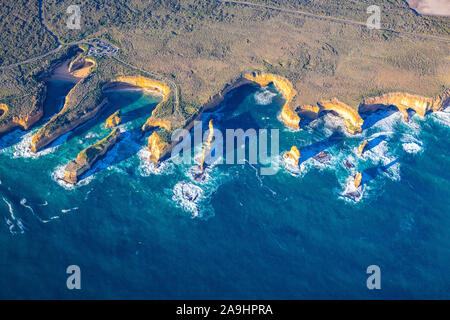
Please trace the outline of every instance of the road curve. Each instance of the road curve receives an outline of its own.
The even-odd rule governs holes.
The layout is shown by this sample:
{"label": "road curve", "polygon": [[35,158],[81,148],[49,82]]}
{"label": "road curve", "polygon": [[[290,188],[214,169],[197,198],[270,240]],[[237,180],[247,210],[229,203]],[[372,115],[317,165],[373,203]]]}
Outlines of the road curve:
{"label": "road curve", "polygon": [[[266,9],[286,13],[301,15],[312,18],[317,19],[330,21],[338,23],[367,27],[366,23],[358,21],[340,18],[320,15],[310,13],[305,11],[290,9],[276,7],[262,4],[258,4],[245,1],[225,0],[217,0],[218,2],[223,3],[236,4],[251,7]],[[425,39],[439,41],[443,42],[450,43],[450,38],[448,38],[430,35],[420,34],[387,28],[381,28],[379,29],[373,29],[376,30],[387,31],[391,32],[415,37]]]}

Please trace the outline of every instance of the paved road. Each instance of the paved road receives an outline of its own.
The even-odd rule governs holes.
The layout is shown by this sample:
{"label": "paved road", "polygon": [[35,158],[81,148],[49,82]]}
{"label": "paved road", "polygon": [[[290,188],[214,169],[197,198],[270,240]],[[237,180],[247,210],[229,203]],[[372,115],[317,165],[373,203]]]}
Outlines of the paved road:
{"label": "paved road", "polygon": [[[306,16],[311,18],[330,21],[340,23],[365,27],[367,27],[366,23],[358,21],[340,18],[327,16],[318,15],[303,11],[299,10],[281,8],[262,4],[258,4],[244,1],[224,0],[217,0],[218,2],[225,3],[241,5],[249,7],[253,7],[271,10],[281,12]],[[387,28],[382,28],[378,30],[391,32],[415,37],[424,39],[433,40],[450,43],[450,38],[445,38],[445,37],[429,35],[419,34],[398,30]]]}

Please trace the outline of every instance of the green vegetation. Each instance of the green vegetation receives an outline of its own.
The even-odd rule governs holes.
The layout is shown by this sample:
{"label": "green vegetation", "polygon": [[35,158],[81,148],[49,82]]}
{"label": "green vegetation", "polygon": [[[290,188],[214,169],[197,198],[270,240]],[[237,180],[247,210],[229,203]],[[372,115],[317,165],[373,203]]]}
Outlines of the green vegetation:
{"label": "green vegetation", "polygon": [[112,143],[116,140],[118,135],[120,134],[120,130],[116,127],[109,135],[103,139],[85,149],[78,154],[78,159],[82,159],[89,163],[92,163],[100,154],[104,153],[106,148],[110,147]]}
{"label": "green vegetation", "polygon": [[8,65],[14,63],[39,55],[43,54],[57,47],[56,39],[50,34],[40,22],[39,13],[39,5],[40,1],[20,0],[2,0],[0,14],[0,66]]}
{"label": "green vegetation", "polygon": [[[43,2],[44,24],[65,43],[95,37],[106,39],[120,47],[118,59],[124,63],[111,58],[97,58],[97,68],[72,90],[62,112],[51,120],[43,130],[44,134],[50,134],[62,126],[81,118],[98,106],[103,100],[102,86],[115,77],[125,75],[140,75],[163,81],[171,87],[172,93],[153,114],[154,118],[170,121],[172,130],[183,126],[196,116],[201,107],[228,84],[243,74],[255,71],[274,73],[287,78],[298,92],[291,105],[294,109],[303,104],[311,104],[336,97],[356,109],[362,98],[377,92],[404,91],[433,97],[450,84],[450,43],[418,38],[387,31],[370,30],[364,26],[345,24],[266,9],[206,0],[162,0],[154,1],[134,0],[124,1],[51,0]],[[446,37],[450,35],[449,18],[419,16],[401,0],[351,0],[347,1],[329,0],[300,1],[280,0],[248,0],[255,3],[306,11],[314,14],[364,22],[368,19],[367,6],[375,4],[381,7],[383,27],[422,34],[426,33]],[[41,71],[48,67],[44,59],[37,64],[25,65],[7,75],[0,74],[0,103],[14,99],[25,99],[24,91],[38,97],[37,91],[28,91],[22,88],[39,88],[34,77],[25,77],[35,68]],[[70,30],[66,27],[67,7],[77,3],[81,10],[82,22],[80,30]],[[16,113],[23,103],[11,103]],[[19,88],[15,88],[14,81],[24,82]],[[165,140],[171,133],[161,133]]]}
{"label": "green vegetation", "polygon": [[39,110],[45,98],[45,82],[52,72],[55,66],[76,55],[78,51],[76,47],[62,49],[58,52],[38,61],[40,62],[31,63],[10,69],[0,71],[0,103],[8,105],[8,111],[0,120],[0,129],[14,117],[24,117],[27,115],[33,114]]}

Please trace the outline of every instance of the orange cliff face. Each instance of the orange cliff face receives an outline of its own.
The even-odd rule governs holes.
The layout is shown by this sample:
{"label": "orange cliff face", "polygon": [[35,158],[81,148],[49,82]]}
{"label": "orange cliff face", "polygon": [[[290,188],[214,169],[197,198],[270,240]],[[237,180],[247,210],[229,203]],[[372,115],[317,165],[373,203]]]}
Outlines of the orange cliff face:
{"label": "orange cliff face", "polygon": [[295,165],[298,166],[299,164],[300,153],[299,149],[295,146],[292,146],[290,151],[286,152],[284,156],[285,159],[290,159],[294,160]]}
{"label": "orange cliff face", "polygon": [[149,161],[156,163],[159,163],[161,159],[169,150],[169,144],[165,142],[161,141],[161,140],[157,132],[153,132],[148,139],[148,149],[150,153]]}
{"label": "orange cliff face", "polygon": [[407,93],[395,93],[389,93],[385,94],[376,97],[365,99],[360,108],[360,111],[365,112],[373,112],[384,107],[389,106],[393,106],[397,107],[399,111],[404,117],[405,121],[408,121],[409,118],[408,113],[408,109],[412,109],[418,114],[423,117],[428,111],[432,110],[433,100],[432,98],[428,98],[416,95],[412,95]]}
{"label": "orange cliff face", "polygon": [[200,169],[203,173],[204,169],[204,165],[205,159],[209,154],[211,150],[211,146],[213,138],[214,138],[214,131],[213,122],[211,119],[209,122],[209,134],[205,143],[205,145],[203,149],[201,161],[200,165]]}
{"label": "orange cliff face", "polygon": [[119,125],[121,122],[122,121],[121,114],[120,110],[117,110],[116,112],[109,117],[108,117],[106,121],[105,128],[113,128]]}
{"label": "orange cliff face", "polygon": [[424,117],[427,112],[432,112],[441,110],[450,105],[450,88],[446,88],[441,94],[434,98],[430,98],[406,93],[389,93],[379,96],[367,99],[361,104],[360,109],[361,112],[373,112],[377,110],[391,105],[397,107],[399,111],[404,117],[405,121],[409,120],[408,109],[414,110],[420,116]]}
{"label": "orange cliff face", "polygon": [[277,89],[281,92],[286,101],[282,108],[281,113],[281,117],[285,125],[291,128],[299,130],[300,117],[292,110],[291,105],[296,92],[291,83],[287,79],[275,74],[257,73],[252,73],[244,76],[244,78],[254,82],[262,86],[266,86],[271,83],[273,83]]}
{"label": "orange cliff face", "polygon": [[332,111],[336,113],[340,116],[345,119],[347,129],[350,134],[354,134],[362,132],[362,126],[364,121],[361,117],[358,112],[353,109],[349,106],[335,98],[330,101],[322,101],[318,102],[319,108],[320,106],[320,111],[326,110],[327,111]]}
{"label": "orange cliff face", "polygon": [[160,127],[164,128],[168,131],[170,131],[171,127],[170,121],[159,119],[153,116],[158,109],[163,103],[167,101],[171,91],[169,86],[162,82],[141,76],[126,76],[122,77],[118,77],[110,82],[117,82],[124,83],[143,88],[143,89],[151,91],[154,93],[160,94],[163,96],[163,100],[158,104],[142,128],[143,131],[146,131],[152,128]]}
{"label": "orange cliff face", "polygon": [[433,99],[432,106],[432,110],[435,111],[440,111],[450,106],[450,88],[447,88],[439,95]]}
{"label": "orange cliff face", "polygon": [[[46,92],[46,87],[44,86],[38,97],[33,97],[33,109],[30,113],[23,115],[14,116],[8,121],[3,124],[0,124],[0,133],[4,133],[21,126],[23,130],[27,130],[34,124],[42,118],[44,112],[43,107],[43,103]],[[0,104],[0,119],[6,116],[9,110],[7,104]]]}

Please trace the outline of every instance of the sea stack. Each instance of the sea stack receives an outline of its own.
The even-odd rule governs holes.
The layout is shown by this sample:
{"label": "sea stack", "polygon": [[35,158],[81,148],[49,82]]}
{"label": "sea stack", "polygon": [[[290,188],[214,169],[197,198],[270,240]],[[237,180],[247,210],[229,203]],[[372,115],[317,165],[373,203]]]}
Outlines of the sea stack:
{"label": "sea stack", "polygon": [[122,119],[121,116],[121,112],[122,111],[118,110],[117,111],[107,118],[105,126],[105,128],[113,128],[117,126],[121,123]]}
{"label": "sea stack", "polygon": [[213,122],[211,119],[209,122],[209,134],[205,143],[204,149],[203,149],[200,167],[201,172],[205,171],[204,170],[204,164],[206,157],[208,157],[210,153],[212,144],[212,141],[214,137],[214,131]]}
{"label": "sea stack", "polygon": [[364,152],[368,144],[368,140],[366,140],[358,147],[358,151],[361,156]]}
{"label": "sea stack", "polygon": [[79,153],[76,159],[68,163],[65,169],[65,175],[64,180],[69,183],[73,184],[77,183],[80,176],[92,168],[96,161],[97,161],[111,149],[117,141],[120,136],[120,130],[116,128],[105,138],[101,140],[95,144],[90,146]]}
{"label": "sea stack", "polygon": [[354,180],[354,184],[355,188],[359,188],[360,184],[361,186],[362,179],[362,175],[359,171],[355,176]]}
{"label": "sea stack", "polygon": [[284,156],[285,159],[293,159],[295,163],[296,166],[300,165],[299,164],[300,152],[298,148],[294,145],[295,146],[292,146],[290,151],[286,152]]}

